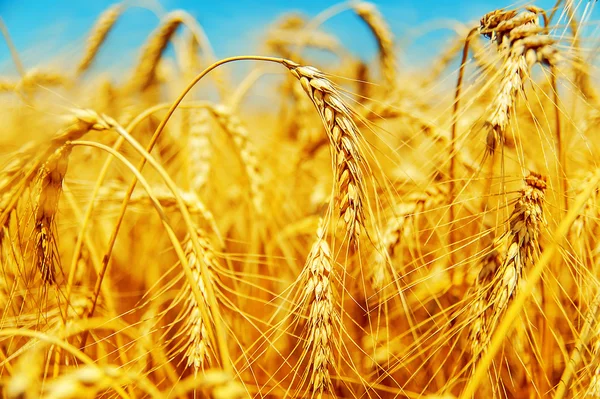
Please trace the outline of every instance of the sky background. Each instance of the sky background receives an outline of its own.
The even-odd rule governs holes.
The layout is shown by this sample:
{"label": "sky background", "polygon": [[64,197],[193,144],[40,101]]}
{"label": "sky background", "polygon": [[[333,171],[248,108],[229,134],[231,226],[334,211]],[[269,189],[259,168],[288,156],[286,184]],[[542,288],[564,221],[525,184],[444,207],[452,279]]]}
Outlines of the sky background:
{"label": "sky background", "polygon": [[[109,48],[103,50],[99,57],[98,63],[103,66],[123,67],[127,63],[132,64],[139,48],[158,22],[158,17],[146,7],[161,7],[167,11],[180,8],[186,10],[196,17],[206,32],[218,58],[234,55],[256,53],[260,52],[260,44],[267,27],[281,14],[295,10],[311,16],[340,1],[224,0],[130,0],[131,4],[146,5],[129,8],[119,21],[109,38]],[[85,37],[98,15],[115,1],[93,0],[0,0],[0,12],[27,67],[60,58],[63,65],[71,59],[75,61],[85,41]],[[491,10],[514,5],[511,0],[465,0],[461,1],[443,0],[383,0],[375,2],[390,25],[396,37],[400,59],[406,64],[413,64],[414,59],[424,61],[438,53],[440,48],[452,37],[452,31],[448,29],[454,21],[475,23],[482,15]],[[324,25],[325,30],[336,34],[351,52],[367,60],[371,59],[376,53],[375,42],[365,26],[349,11],[333,18]],[[6,43],[0,43],[0,72],[4,74],[14,73]],[[556,0],[539,0],[534,3],[544,8],[551,8]],[[597,17],[600,6],[594,9],[593,17]]]}

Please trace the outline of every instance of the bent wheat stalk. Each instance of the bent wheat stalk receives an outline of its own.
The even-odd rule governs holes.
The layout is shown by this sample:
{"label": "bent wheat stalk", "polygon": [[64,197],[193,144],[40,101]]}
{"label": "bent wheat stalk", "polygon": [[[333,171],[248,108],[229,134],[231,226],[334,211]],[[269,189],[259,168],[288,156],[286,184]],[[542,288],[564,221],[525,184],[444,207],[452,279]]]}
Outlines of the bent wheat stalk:
{"label": "bent wheat stalk", "polygon": [[327,131],[331,146],[335,165],[334,174],[337,203],[341,219],[345,222],[348,239],[351,244],[357,244],[361,229],[365,226],[364,208],[367,204],[364,183],[363,171],[366,167],[361,152],[359,142],[360,133],[358,128],[351,117],[352,113],[333,84],[322,72],[315,68],[307,66],[301,66],[292,61],[280,58],[260,56],[238,56],[223,59],[214,63],[194,78],[175,101],[155,131],[148,148],[151,150],[174,112],[179,106],[189,91],[208,73],[222,65],[236,61],[249,60],[271,62],[283,65],[299,80],[302,86],[313,102]]}
{"label": "bent wheat stalk", "polygon": [[[71,144],[99,148],[115,157],[133,173],[136,178],[135,183],[139,182],[147,193],[161,220],[163,226],[166,231],[187,278],[190,283],[191,290],[197,303],[202,303],[202,294],[199,287],[195,283],[195,278],[184,251],[174,232],[172,227],[159,202],[152,194],[152,189],[146,180],[137,169],[121,154],[111,148],[99,143],[92,142],[76,141]],[[164,170],[151,155],[144,151],[142,147],[125,131],[118,125],[113,126],[143,157],[143,161],[148,161],[164,180],[172,194],[176,197],[178,206],[188,230],[195,231],[193,223],[183,201],[177,191],[176,186]],[[215,324],[216,341],[218,345],[220,358],[222,367],[226,370],[232,368],[229,361],[228,348],[224,340],[224,331],[221,325],[222,321],[214,294],[212,285],[205,284],[210,311]],[[112,233],[109,245],[109,252],[103,257],[101,269],[97,277],[90,309],[87,315],[88,319],[93,316],[97,303],[103,280],[121,222],[124,208],[122,207],[121,217]],[[198,253],[202,252],[198,237],[192,234],[191,239],[194,248]],[[83,330],[80,348],[84,348],[89,334],[89,330]],[[205,320],[209,320],[208,311],[201,306],[202,316]],[[208,273],[205,264],[201,262],[203,280]],[[136,185],[130,185],[130,190],[134,191],[131,187]],[[126,205],[128,197],[124,202]]]}
{"label": "bent wheat stalk", "polygon": [[[310,67],[302,67],[291,61],[279,58],[256,56],[238,56],[224,59],[214,63],[193,79],[173,103],[158,126],[145,150],[129,134],[115,122],[114,126],[118,133],[142,155],[142,159],[136,171],[136,176],[132,181],[124,199],[115,228],[112,233],[107,252],[103,260],[102,268],[94,290],[94,301],[96,301],[109,260],[130,198],[140,177],[139,173],[148,161],[178,198],[178,203],[189,231],[194,231],[193,224],[183,202],[178,195],[175,184],[150,154],[170,118],[192,88],[211,71],[224,64],[236,61],[249,60],[272,62],[278,63],[286,67],[299,79],[316,106],[329,134],[333,149],[336,168],[336,189],[343,194],[338,202],[341,215],[345,222],[350,242],[357,243],[358,234],[364,222],[363,211],[364,195],[362,174],[363,162],[359,152],[358,141],[358,129],[350,117],[350,111],[333,85],[320,71]],[[211,284],[205,284],[212,313],[216,324],[216,336],[223,368],[227,371],[231,370],[224,328],[221,324],[220,316]],[[193,275],[186,261],[184,269],[191,282]],[[200,251],[200,245],[197,238],[191,235],[195,250]],[[202,296],[198,289],[193,292],[199,301]],[[82,339],[82,346],[85,345],[86,333]],[[202,276],[208,275],[204,267]],[[93,306],[88,316],[93,313]]]}

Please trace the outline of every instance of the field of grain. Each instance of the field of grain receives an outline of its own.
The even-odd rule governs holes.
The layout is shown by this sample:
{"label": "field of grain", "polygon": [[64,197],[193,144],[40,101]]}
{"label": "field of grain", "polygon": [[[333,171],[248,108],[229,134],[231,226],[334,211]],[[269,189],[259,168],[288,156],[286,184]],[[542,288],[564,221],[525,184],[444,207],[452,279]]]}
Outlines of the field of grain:
{"label": "field of grain", "polygon": [[[98,17],[68,68],[25,65],[11,39],[9,21],[0,22],[5,45],[11,49],[13,73],[0,79],[0,398],[428,398],[600,398],[600,254],[598,192],[600,185],[600,96],[596,64],[597,34],[592,16],[595,0],[559,0],[548,10],[529,3],[488,11],[479,22],[456,21],[451,41],[422,68],[410,70],[400,67],[398,38],[392,34],[393,23],[373,4],[360,1],[339,4],[311,16],[290,12],[264,28],[262,51],[218,60],[200,23],[184,10],[168,10],[136,54],[136,61],[114,74],[94,65],[100,50],[116,39],[111,28],[128,19],[129,2],[114,4]],[[338,14],[352,14],[370,33],[379,53],[373,60],[360,59],[342,45],[344,33],[322,27]],[[249,68],[242,76],[231,68],[241,62]]]}

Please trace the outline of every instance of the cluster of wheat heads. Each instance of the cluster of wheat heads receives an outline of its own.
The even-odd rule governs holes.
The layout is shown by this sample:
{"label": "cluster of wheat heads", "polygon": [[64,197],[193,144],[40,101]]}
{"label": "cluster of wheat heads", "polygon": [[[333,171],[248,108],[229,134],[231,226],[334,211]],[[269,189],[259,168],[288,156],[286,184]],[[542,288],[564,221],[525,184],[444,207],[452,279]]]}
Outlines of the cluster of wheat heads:
{"label": "cluster of wheat heads", "polygon": [[[110,49],[112,28],[128,18],[129,3],[114,4],[101,15],[67,68],[25,67],[0,20],[18,75],[0,79],[2,129],[0,187],[0,385],[2,398],[164,397],[249,398],[465,398],[600,397],[600,266],[598,257],[599,105],[594,76],[594,36],[591,17],[594,1],[559,1],[549,10],[530,5],[489,11],[478,23],[456,24],[452,43],[417,72],[400,53],[391,22],[373,3],[340,3],[313,17],[292,13],[283,15],[266,30],[262,55],[242,55],[218,61],[200,24],[183,9],[164,14],[124,76],[104,75],[94,63],[103,48]],[[340,13],[350,13],[367,28],[379,53],[373,61],[361,60],[344,46],[344,32],[332,32],[325,23]],[[248,76],[228,77],[228,63],[251,64]]]}

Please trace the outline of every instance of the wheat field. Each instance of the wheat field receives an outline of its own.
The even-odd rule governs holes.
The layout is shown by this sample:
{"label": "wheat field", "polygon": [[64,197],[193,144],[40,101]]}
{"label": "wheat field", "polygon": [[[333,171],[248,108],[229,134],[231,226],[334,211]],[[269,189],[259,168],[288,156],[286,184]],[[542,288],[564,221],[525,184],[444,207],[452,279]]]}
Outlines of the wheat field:
{"label": "wheat field", "polygon": [[[482,14],[480,20],[454,22],[451,40],[421,68],[408,71],[399,60],[401,40],[392,33],[393,22],[372,3],[357,1],[337,4],[313,16],[289,12],[263,28],[261,52],[218,59],[200,23],[186,10],[166,10],[131,62],[111,74],[95,63],[101,50],[115,40],[112,28],[127,21],[129,8],[143,6],[128,1],[110,6],[95,21],[65,69],[43,64],[26,66],[11,38],[9,21],[0,22],[5,44],[11,49],[12,71],[0,79],[0,358],[1,398],[428,398],[600,398],[600,240],[598,191],[600,187],[600,89],[595,61],[598,35],[592,15],[595,0],[558,0],[551,9],[521,3]],[[338,14],[350,14],[367,29],[378,52],[373,60],[362,59],[343,46],[343,34],[323,25]],[[246,64],[248,73],[233,73],[237,64]]]}

